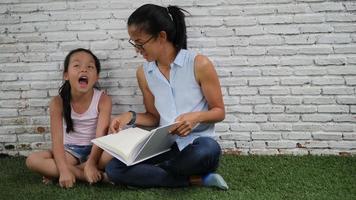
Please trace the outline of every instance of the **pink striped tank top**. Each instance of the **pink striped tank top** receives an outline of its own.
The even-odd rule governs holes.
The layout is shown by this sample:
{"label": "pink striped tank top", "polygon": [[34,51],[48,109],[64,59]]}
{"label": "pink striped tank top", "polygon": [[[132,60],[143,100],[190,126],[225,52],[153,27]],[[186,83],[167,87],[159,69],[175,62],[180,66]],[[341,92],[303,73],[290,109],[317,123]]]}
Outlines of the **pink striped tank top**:
{"label": "pink striped tank top", "polygon": [[71,117],[73,121],[74,127],[74,131],[67,133],[65,132],[66,128],[65,120],[63,120],[63,124],[64,144],[84,145],[88,145],[92,144],[91,141],[94,137],[95,139],[98,117],[98,105],[102,92],[94,88],[94,92],[91,103],[88,109],[88,110],[81,114],[76,113],[73,109],[72,107],[71,112]]}

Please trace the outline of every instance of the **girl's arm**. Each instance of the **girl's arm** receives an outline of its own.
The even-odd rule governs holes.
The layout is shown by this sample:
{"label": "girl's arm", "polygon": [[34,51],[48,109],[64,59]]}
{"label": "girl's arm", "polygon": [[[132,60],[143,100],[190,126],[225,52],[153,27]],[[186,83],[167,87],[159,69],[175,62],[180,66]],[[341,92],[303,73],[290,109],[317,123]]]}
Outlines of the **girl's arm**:
{"label": "girl's arm", "polygon": [[[96,137],[100,137],[106,135],[108,131],[108,127],[110,122],[111,111],[112,107],[112,103],[111,98],[107,95],[103,93],[100,98],[99,102],[98,107],[99,114],[98,119],[96,131]],[[87,179],[89,183],[94,183],[100,180],[101,178],[101,173],[99,172],[97,167],[99,159],[102,153],[102,149],[101,149],[95,145],[93,145],[92,150],[87,161],[85,165],[84,172]]]}
{"label": "girl's arm", "polygon": [[[143,101],[146,111],[145,113],[137,113],[135,125],[147,126],[157,126],[159,122],[160,117],[159,114],[154,105],[154,97],[150,90],[149,89],[147,82],[145,78],[144,71],[142,66],[140,66],[137,70],[136,75],[140,90],[141,90],[143,97]],[[132,118],[132,113],[128,112],[126,112],[113,119],[110,125],[110,131],[113,132],[117,132],[128,123],[129,123]]]}
{"label": "girl's arm", "polygon": [[67,164],[63,142],[63,119],[62,115],[63,109],[63,105],[62,100],[60,96],[56,96],[51,100],[50,105],[50,126],[52,141],[52,149],[54,157],[55,162],[59,173],[59,182],[60,186],[65,188],[72,187],[75,182],[75,176],[70,170]]}
{"label": "girl's arm", "polygon": [[180,124],[177,125],[175,129],[171,130],[181,136],[185,136],[190,133],[197,123],[215,123],[224,120],[225,116],[225,110],[222,96],[220,83],[217,74],[211,61],[205,56],[201,55],[197,55],[195,59],[194,67],[196,79],[200,86],[202,90],[204,96],[207,101],[208,105],[208,111],[195,112],[187,113],[181,115],[177,117],[176,121],[180,121]]}

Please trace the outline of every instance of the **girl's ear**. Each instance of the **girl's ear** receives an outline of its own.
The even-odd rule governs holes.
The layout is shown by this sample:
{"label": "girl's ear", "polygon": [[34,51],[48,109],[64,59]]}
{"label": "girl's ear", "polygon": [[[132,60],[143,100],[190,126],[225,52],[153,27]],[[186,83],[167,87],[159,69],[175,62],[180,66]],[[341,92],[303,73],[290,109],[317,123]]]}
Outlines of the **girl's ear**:
{"label": "girl's ear", "polygon": [[68,73],[69,72],[65,72],[63,75],[63,79],[66,81],[67,80],[69,80]]}

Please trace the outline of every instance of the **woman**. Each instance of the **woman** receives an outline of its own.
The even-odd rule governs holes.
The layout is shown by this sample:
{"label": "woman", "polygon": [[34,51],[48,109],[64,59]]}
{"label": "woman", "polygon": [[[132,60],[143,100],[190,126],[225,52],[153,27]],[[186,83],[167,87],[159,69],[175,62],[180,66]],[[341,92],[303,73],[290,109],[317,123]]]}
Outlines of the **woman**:
{"label": "woman", "polygon": [[106,168],[106,172],[111,182],[142,187],[180,187],[192,185],[213,186],[223,189],[229,189],[224,180],[219,174],[213,173],[217,168],[221,151],[219,144],[213,139],[214,133],[214,123],[224,120],[225,113],[219,80],[213,65],[209,59],[202,55],[198,55],[192,51],[186,50],[187,46],[186,28],[183,10],[176,6],[163,7],[150,4],[146,4],[134,11],[128,19],[128,32],[130,36],[130,42],[135,48],[147,61],[137,69],[137,78],[143,97],[146,113],[137,113],[130,111],[113,119],[110,125],[110,131],[116,132],[126,125],[161,126],[169,124],[175,121],[179,123],[170,132],[178,136],[176,142],[170,151],[141,163],[133,166],[127,166],[117,159],[111,160]]}

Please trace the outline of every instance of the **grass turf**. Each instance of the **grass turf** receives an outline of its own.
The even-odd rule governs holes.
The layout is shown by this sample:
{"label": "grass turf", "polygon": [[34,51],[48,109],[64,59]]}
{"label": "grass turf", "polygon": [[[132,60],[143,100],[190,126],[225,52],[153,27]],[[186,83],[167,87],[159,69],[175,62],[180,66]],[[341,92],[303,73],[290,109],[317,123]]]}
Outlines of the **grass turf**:
{"label": "grass turf", "polygon": [[218,172],[224,177],[230,188],[228,191],[222,191],[212,188],[195,187],[170,189],[164,188],[140,189],[131,189],[121,186],[114,186],[106,184],[96,184],[91,186],[85,183],[77,183],[75,187],[70,189],[61,189],[58,184],[46,185],[42,184],[40,176],[29,171],[25,166],[25,159],[22,157],[4,157],[0,158],[0,199],[8,200],[9,199],[34,199],[38,200],[43,199],[47,200],[52,199],[95,199],[99,200],[110,199],[150,199],[154,200],[167,199],[182,199],[186,200],[191,199],[252,199],[256,200],[261,199],[344,199],[356,199],[356,157],[316,156],[243,156],[223,155]]}

